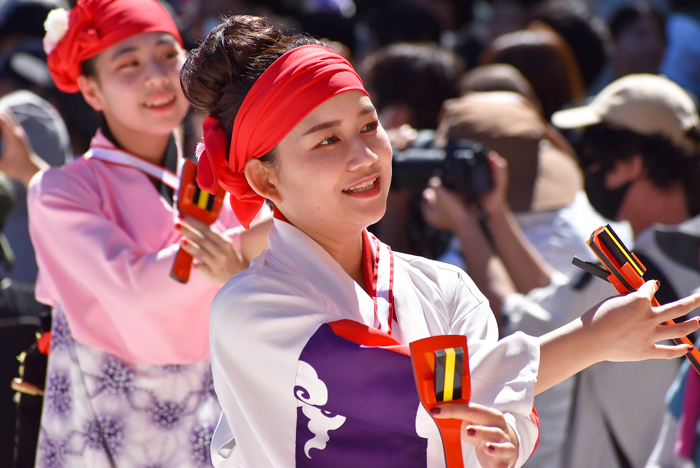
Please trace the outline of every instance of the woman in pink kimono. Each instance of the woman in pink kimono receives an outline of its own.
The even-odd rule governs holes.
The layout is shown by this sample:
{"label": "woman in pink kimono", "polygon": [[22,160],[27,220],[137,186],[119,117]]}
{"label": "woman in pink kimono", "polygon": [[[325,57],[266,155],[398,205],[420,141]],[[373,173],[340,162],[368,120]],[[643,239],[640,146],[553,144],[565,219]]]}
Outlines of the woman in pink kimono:
{"label": "woman in pink kimono", "polygon": [[[156,0],[80,0],[71,11],[53,10],[48,17],[45,44],[50,72],[58,88],[66,92],[81,92],[89,104],[104,115],[104,123],[92,141],[90,150],[71,164],[37,174],[30,183],[28,199],[31,235],[39,267],[37,299],[53,307],[53,328],[36,465],[40,467],[139,467],[144,466],[191,467],[210,466],[209,442],[220,411],[213,389],[207,334],[209,304],[221,286],[265,246],[242,231],[229,205],[211,227],[188,217],[179,216],[173,208],[173,194],[178,185],[182,154],[173,134],[189,107],[177,82],[185,54],[177,28],[166,10]],[[180,247],[195,257],[195,269],[186,285],[171,279],[170,270]]]}
{"label": "woman in pink kimono", "polygon": [[212,458],[216,467],[445,467],[441,439],[433,419],[419,403],[406,344],[433,335],[458,334],[467,336],[471,379],[470,404],[445,404],[433,410],[432,417],[463,419],[461,438],[464,467],[500,468],[522,465],[535,447],[538,433],[533,406],[534,395],[597,361],[682,356],[689,348],[657,345],[657,341],[698,329],[697,319],[666,327],[657,326],[666,318],[680,315],[700,304],[700,295],[654,310],[649,303],[657,286],[650,281],[637,293],[607,301],[566,326],[539,339],[517,333],[499,341],[495,319],[486,300],[464,272],[448,265],[395,252],[365,230],[383,216],[391,177],[391,147],[368,95],[350,63],[309,37],[286,37],[262,18],[235,15],[215,28],[183,66],[182,85],[189,100],[209,114],[204,123],[204,150],[199,161],[198,184],[210,193],[219,184],[232,194],[232,208],[244,226],[267,198],[275,203],[275,220],[269,235],[269,249],[225,285],[212,303],[210,329],[214,384],[223,412],[212,441]]}

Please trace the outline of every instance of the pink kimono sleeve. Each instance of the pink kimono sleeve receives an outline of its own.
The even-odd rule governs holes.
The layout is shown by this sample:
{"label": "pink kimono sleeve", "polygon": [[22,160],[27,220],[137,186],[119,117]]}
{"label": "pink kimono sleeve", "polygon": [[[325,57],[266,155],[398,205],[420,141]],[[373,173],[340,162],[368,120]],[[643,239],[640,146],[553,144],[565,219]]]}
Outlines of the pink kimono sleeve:
{"label": "pink kimono sleeve", "polygon": [[38,300],[63,308],[73,337],[79,342],[104,350],[130,362],[156,365],[193,363],[208,359],[208,315],[210,303],[218,289],[194,271],[188,284],[183,285],[170,278],[169,272],[178,248],[178,236],[173,228],[172,213],[165,209],[147,201],[132,216],[116,201],[99,196],[94,182],[67,171],[52,170],[33,178],[28,194],[30,229],[40,271]]}

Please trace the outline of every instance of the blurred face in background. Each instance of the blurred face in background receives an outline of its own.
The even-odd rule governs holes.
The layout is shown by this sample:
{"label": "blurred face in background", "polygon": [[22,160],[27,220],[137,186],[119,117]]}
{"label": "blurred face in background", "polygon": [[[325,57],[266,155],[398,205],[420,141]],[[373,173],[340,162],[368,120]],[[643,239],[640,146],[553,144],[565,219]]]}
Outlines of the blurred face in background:
{"label": "blurred face in background", "polygon": [[185,59],[185,52],[175,38],[170,34],[157,32],[150,32],[131,37],[107,49],[96,57],[94,63],[96,75],[92,77],[81,76],[83,94],[92,107],[103,113],[112,133],[120,140],[134,134],[142,134],[168,136],[181,121],[189,106],[179,84],[179,74]]}
{"label": "blurred face in background", "polygon": [[455,2],[448,0],[410,0],[417,6],[431,12],[440,22],[444,30],[455,31],[460,25],[458,23],[459,15],[455,7]]}
{"label": "blurred face in background", "polygon": [[657,74],[666,49],[665,33],[657,21],[648,16],[643,16],[630,23],[618,33],[615,39],[615,57],[614,62],[616,77],[621,77],[629,74],[646,73]]}
{"label": "blurred face in background", "polygon": [[492,15],[489,24],[489,40],[491,41],[505,34],[525,28],[528,22],[528,13],[527,9],[516,1],[510,0],[493,0],[491,5],[492,11]]}

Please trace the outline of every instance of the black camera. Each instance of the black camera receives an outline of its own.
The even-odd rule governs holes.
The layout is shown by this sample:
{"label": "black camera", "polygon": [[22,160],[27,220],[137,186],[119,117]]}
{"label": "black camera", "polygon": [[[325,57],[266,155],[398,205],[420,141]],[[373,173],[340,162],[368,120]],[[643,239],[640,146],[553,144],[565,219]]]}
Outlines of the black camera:
{"label": "black camera", "polygon": [[419,131],[419,136],[411,147],[404,150],[394,150],[393,154],[392,169],[393,174],[391,188],[395,190],[422,190],[427,187],[428,181],[433,175],[441,178],[443,186],[448,189],[462,193],[471,201],[476,201],[481,194],[490,190],[493,186],[488,157],[489,150],[479,143],[469,140],[452,140],[443,148],[434,148],[434,132],[421,136]]}

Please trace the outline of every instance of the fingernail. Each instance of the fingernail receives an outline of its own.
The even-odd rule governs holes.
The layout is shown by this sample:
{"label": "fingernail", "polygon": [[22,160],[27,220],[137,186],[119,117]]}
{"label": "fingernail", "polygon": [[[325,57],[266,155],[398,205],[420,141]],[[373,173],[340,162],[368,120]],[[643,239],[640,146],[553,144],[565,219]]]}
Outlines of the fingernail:
{"label": "fingernail", "polygon": [[181,229],[182,226],[180,225],[182,224],[176,223],[174,226],[175,229],[177,230]]}
{"label": "fingernail", "polygon": [[440,407],[433,407],[430,411],[431,414],[433,415],[437,415],[441,414],[442,411]]}
{"label": "fingernail", "polygon": [[490,443],[486,443],[485,445],[488,451],[492,453],[495,451],[495,447]]}
{"label": "fingernail", "polygon": [[654,280],[658,290],[659,286],[660,288],[660,281],[658,280]]}
{"label": "fingernail", "polygon": [[186,239],[182,239],[181,244],[181,246],[183,246],[187,245],[187,241]]}
{"label": "fingernail", "polygon": [[180,220],[184,220],[185,219],[185,215],[181,213],[178,213],[178,217]]}
{"label": "fingernail", "polygon": [[476,434],[476,430],[472,427],[467,427],[466,432],[467,435],[470,436],[475,436]]}

